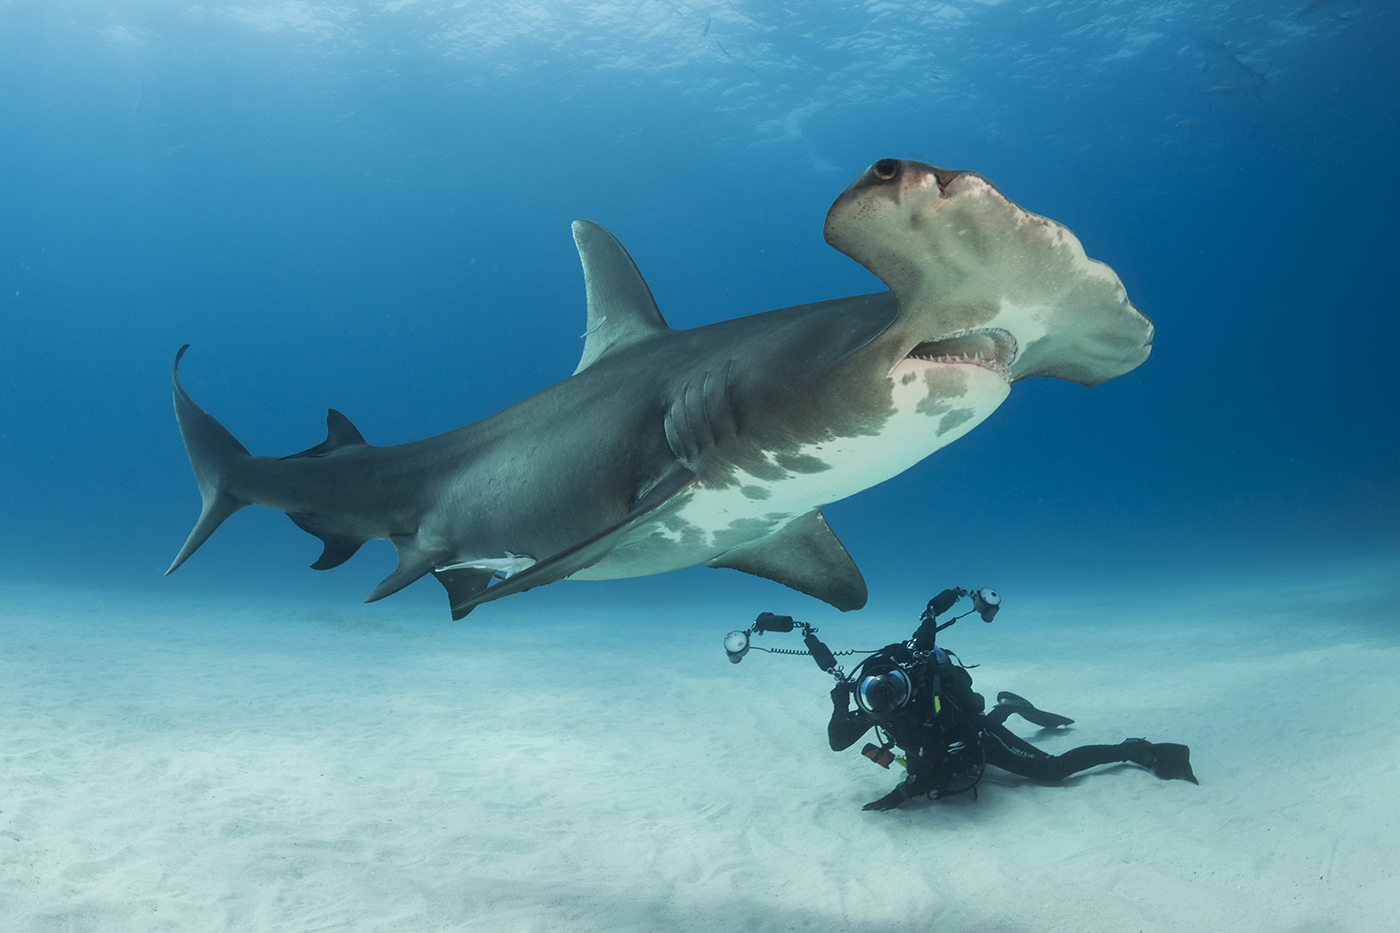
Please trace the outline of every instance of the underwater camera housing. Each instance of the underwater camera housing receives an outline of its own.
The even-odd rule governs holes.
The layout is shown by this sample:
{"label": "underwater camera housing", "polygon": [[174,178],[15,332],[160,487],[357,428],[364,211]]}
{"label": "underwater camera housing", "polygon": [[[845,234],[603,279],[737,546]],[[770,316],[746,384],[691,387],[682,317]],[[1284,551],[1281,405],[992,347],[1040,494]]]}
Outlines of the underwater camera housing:
{"label": "underwater camera housing", "polygon": [[861,670],[861,675],[853,692],[858,707],[867,714],[877,719],[904,707],[912,699],[914,691],[913,682],[905,669],[890,660],[872,667],[868,661]]}

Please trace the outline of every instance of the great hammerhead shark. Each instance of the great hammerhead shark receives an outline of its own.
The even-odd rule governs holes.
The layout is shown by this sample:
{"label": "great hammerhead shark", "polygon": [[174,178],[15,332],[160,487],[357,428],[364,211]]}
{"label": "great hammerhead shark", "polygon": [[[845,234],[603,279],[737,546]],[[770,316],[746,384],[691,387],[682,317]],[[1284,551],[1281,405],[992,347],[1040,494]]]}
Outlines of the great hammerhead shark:
{"label": "great hammerhead shark", "polygon": [[978,425],[1003,402],[1014,380],[1044,375],[1092,386],[1137,367],[1149,354],[1155,328],[1131,303],[1113,270],[1087,257],[1078,239],[1062,225],[1019,208],[980,174],[885,158],[864,171],[834,202],[825,220],[825,240],[879,277],[890,290],[779,309],[687,330],[669,329],[640,271],[620,243],[599,224],[577,220],[572,229],[584,270],[588,324],[582,359],[573,375],[481,421],[435,437],[390,447],[371,446],[343,414],[330,409],[324,443],[282,458],[254,457],[190,397],[178,381],[179,352],[171,369],[176,415],[203,501],[202,514],[168,572],[177,569],[230,514],[252,503],[279,510],[325,544],[314,570],[340,566],[369,539],[386,538],[398,549],[398,566],[367,598],[378,601],[431,572],[446,587],[454,620],[484,602],[566,578],[609,579],[660,573],[702,563],[766,577],[849,611],[865,605],[868,591],[859,570],[820,514],[821,507],[897,475]]}

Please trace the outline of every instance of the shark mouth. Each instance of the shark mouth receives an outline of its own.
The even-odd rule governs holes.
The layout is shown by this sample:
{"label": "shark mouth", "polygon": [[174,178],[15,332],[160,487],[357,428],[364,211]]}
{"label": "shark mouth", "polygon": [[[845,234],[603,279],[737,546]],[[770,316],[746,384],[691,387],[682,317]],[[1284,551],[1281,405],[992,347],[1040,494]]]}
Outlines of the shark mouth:
{"label": "shark mouth", "polygon": [[993,371],[1011,381],[1010,367],[1017,353],[1017,342],[1009,332],[996,328],[964,331],[935,340],[920,343],[907,354],[906,359],[949,364],[969,364]]}

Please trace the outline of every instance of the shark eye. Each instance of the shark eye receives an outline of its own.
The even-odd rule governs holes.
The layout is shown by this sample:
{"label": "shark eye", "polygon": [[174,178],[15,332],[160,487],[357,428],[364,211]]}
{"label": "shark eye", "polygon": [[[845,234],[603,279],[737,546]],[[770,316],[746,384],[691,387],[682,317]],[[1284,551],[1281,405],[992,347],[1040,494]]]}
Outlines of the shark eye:
{"label": "shark eye", "polygon": [[880,180],[889,181],[899,174],[901,166],[900,160],[887,158],[877,162],[871,167],[874,173]]}

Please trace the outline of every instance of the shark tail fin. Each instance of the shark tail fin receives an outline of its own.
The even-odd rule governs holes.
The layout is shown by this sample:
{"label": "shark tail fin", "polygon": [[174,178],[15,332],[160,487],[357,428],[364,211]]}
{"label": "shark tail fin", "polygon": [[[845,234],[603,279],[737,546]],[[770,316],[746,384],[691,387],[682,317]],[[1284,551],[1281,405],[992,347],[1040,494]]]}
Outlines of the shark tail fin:
{"label": "shark tail fin", "polygon": [[587,300],[587,325],[583,354],[574,374],[582,371],[603,357],[669,329],[644,278],[625,248],[602,226],[590,221],[574,221],[572,230],[583,268]]}
{"label": "shark tail fin", "polygon": [[226,481],[231,470],[241,461],[251,459],[249,452],[215,419],[194,402],[178,381],[178,365],[189,344],[180,347],[172,366],[172,378],[174,405],[180,430],[202,499],[201,514],[185,543],[166,573],[170,574],[201,546],[223,521],[235,512],[250,504],[227,490]]}

